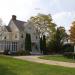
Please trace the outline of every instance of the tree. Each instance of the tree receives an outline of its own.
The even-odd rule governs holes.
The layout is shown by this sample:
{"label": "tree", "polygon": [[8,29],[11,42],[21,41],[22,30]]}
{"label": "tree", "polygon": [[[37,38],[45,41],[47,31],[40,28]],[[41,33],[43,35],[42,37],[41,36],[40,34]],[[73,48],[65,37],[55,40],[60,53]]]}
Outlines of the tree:
{"label": "tree", "polygon": [[40,33],[41,37],[42,36],[46,34],[47,35],[48,33],[48,35],[52,33],[54,30],[55,32],[55,28],[56,24],[52,22],[52,18],[50,14],[47,15],[43,14],[39,14],[36,16],[34,16],[30,18],[30,20],[36,28]]}
{"label": "tree", "polygon": [[45,35],[43,35],[43,40],[42,41],[43,49],[42,47],[43,51],[43,54],[46,55],[47,54],[46,45],[46,39]]}
{"label": "tree", "polygon": [[70,31],[70,40],[75,43],[75,20],[72,24]]}
{"label": "tree", "polygon": [[41,36],[40,39],[40,48],[42,54],[43,46],[43,40]]}
{"label": "tree", "polygon": [[56,53],[62,52],[62,48],[64,44],[65,40],[66,42],[67,37],[67,33],[65,32],[65,28],[63,27],[58,27],[56,30],[55,34],[52,36],[50,41],[49,44],[50,49],[54,50]]}
{"label": "tree", "polygon": [[32,35],[28,34],[28,48],[31,52],[32,49],[31,44],[31,36]]}
{"label": "tree", "polygon": [[29,54],[32,49],[31,46],[31,38],[30,34],[27,33],[26,35],[25,42],[25,49],[28,54]]}
{"label": "tree", "polygon": [[25,50],[28,50],[28,34],[26,32],[25,44]]}
{"label": "tree", "polygon": [[46,38],[44,34],[43,37],[40,38],[40,46],[41,54],[42,52],[45,56],[47,54],[46,45]]}

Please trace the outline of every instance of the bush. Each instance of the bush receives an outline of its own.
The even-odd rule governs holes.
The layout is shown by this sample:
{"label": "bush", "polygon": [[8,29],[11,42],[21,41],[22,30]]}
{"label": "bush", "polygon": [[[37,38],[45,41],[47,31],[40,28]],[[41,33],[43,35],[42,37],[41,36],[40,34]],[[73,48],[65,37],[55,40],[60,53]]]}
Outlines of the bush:
{"label": "bush", "polygon": [[2,54],[7,55],[9,54],[9,50],[4,50],[4,53]]}
{"label": "bush", "polygon": [[19,51],[14,55],[20,55],[18,56],[23,55],[30,55],[30,51],[25,51],[21,50]]}
{"label": "bush", "polygon": [[68,58],[73,59],[74,58],[75,60],[75,53],[71,52],[65,52],[63,55]]}
{"label": "bush", "polygon": [[27,54],[25,55],[30,55],[30,51],[28,50],[27,49],[25,53]]}
{"label": "bush", "polygon": [[16,55],[26,55],[26,52],[22,50],[18,51],[17,51]]}
{"label": "bush", "polygon": [[74,52],[74,46],[71,44],[65,44],[64,46],[63,44],[63,48],[64,52]]}

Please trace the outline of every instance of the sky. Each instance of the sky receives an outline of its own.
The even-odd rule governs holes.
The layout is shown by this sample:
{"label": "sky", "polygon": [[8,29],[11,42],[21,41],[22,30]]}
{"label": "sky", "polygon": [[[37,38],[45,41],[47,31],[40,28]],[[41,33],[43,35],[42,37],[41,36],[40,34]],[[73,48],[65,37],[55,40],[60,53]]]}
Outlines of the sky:
{"label": "sky", "polygon": [[63,26],[67,29],[65,30],[69,30],[70,27],[72,22],[75,21],[75,0],[0,0],[0,18],[2,19],[4,24],[8,25],[8,24],[10,20],[12,15],[16,15],[17,17],[17,19],[21,20],[26,21],[32,16],[34,16],[38,14],[36,13],[51,14],[54,22],[59,26]]}

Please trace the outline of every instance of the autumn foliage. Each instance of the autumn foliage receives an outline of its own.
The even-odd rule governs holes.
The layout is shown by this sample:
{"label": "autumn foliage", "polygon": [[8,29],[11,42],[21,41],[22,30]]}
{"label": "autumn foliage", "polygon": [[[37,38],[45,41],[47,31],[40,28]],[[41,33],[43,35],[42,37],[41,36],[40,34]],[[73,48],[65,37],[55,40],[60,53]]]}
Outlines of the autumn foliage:
{"label": "autumn foliage", "polygon": [[75,43],[75,20],[72,24],[70,31],[70,40]]}

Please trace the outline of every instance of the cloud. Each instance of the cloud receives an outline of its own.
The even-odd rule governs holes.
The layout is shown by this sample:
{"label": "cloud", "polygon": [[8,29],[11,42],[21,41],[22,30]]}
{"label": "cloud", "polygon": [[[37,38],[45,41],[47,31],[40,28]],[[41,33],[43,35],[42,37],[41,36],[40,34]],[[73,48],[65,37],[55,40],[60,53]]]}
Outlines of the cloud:
{"label": "cloud", "polygon": [[75,20],[75,12],[60,12],[55,14],[54,13],[53,18],[54,22],[59,26],[63,26],[66,27],[67,31],[69,29],[72,22],[73,21]]}
{"label": "cloud", "polygon": [[[52,14],[53,19],[57,25],[65,26],[67,30],[68,28],[69,30],[69,26],[70,26],[72,21],[75,20],[74,17],[75,19],[75,10],[74,12],[75,6],[74,5],[75,1],[74,3],[75,0],[67,1],[69,0],[0,0],[0,18],[2,18],[4,22],[4,23],[8,24],[9,20],[11,19],[11,15],[13,15],[13,14],[17,16],[17,19],[23,20],[24,21],[28,19],[32,16],[36,15],[37,13],[50,14],[48,13]],[[36,9],[37,8],[39,9]]]}
{"label": "cloud", "polygon": [[12,14],[13,16],[13,14],[18,16],[18,19],[21,19],[25,21],[25,19],[26,21],[28,17],[31,16],[32,12],[36,6],[36,4],[41,0],[0,0],[0,18],[2,18],[6,24],[7,23],[8,23],[11,17]]}

